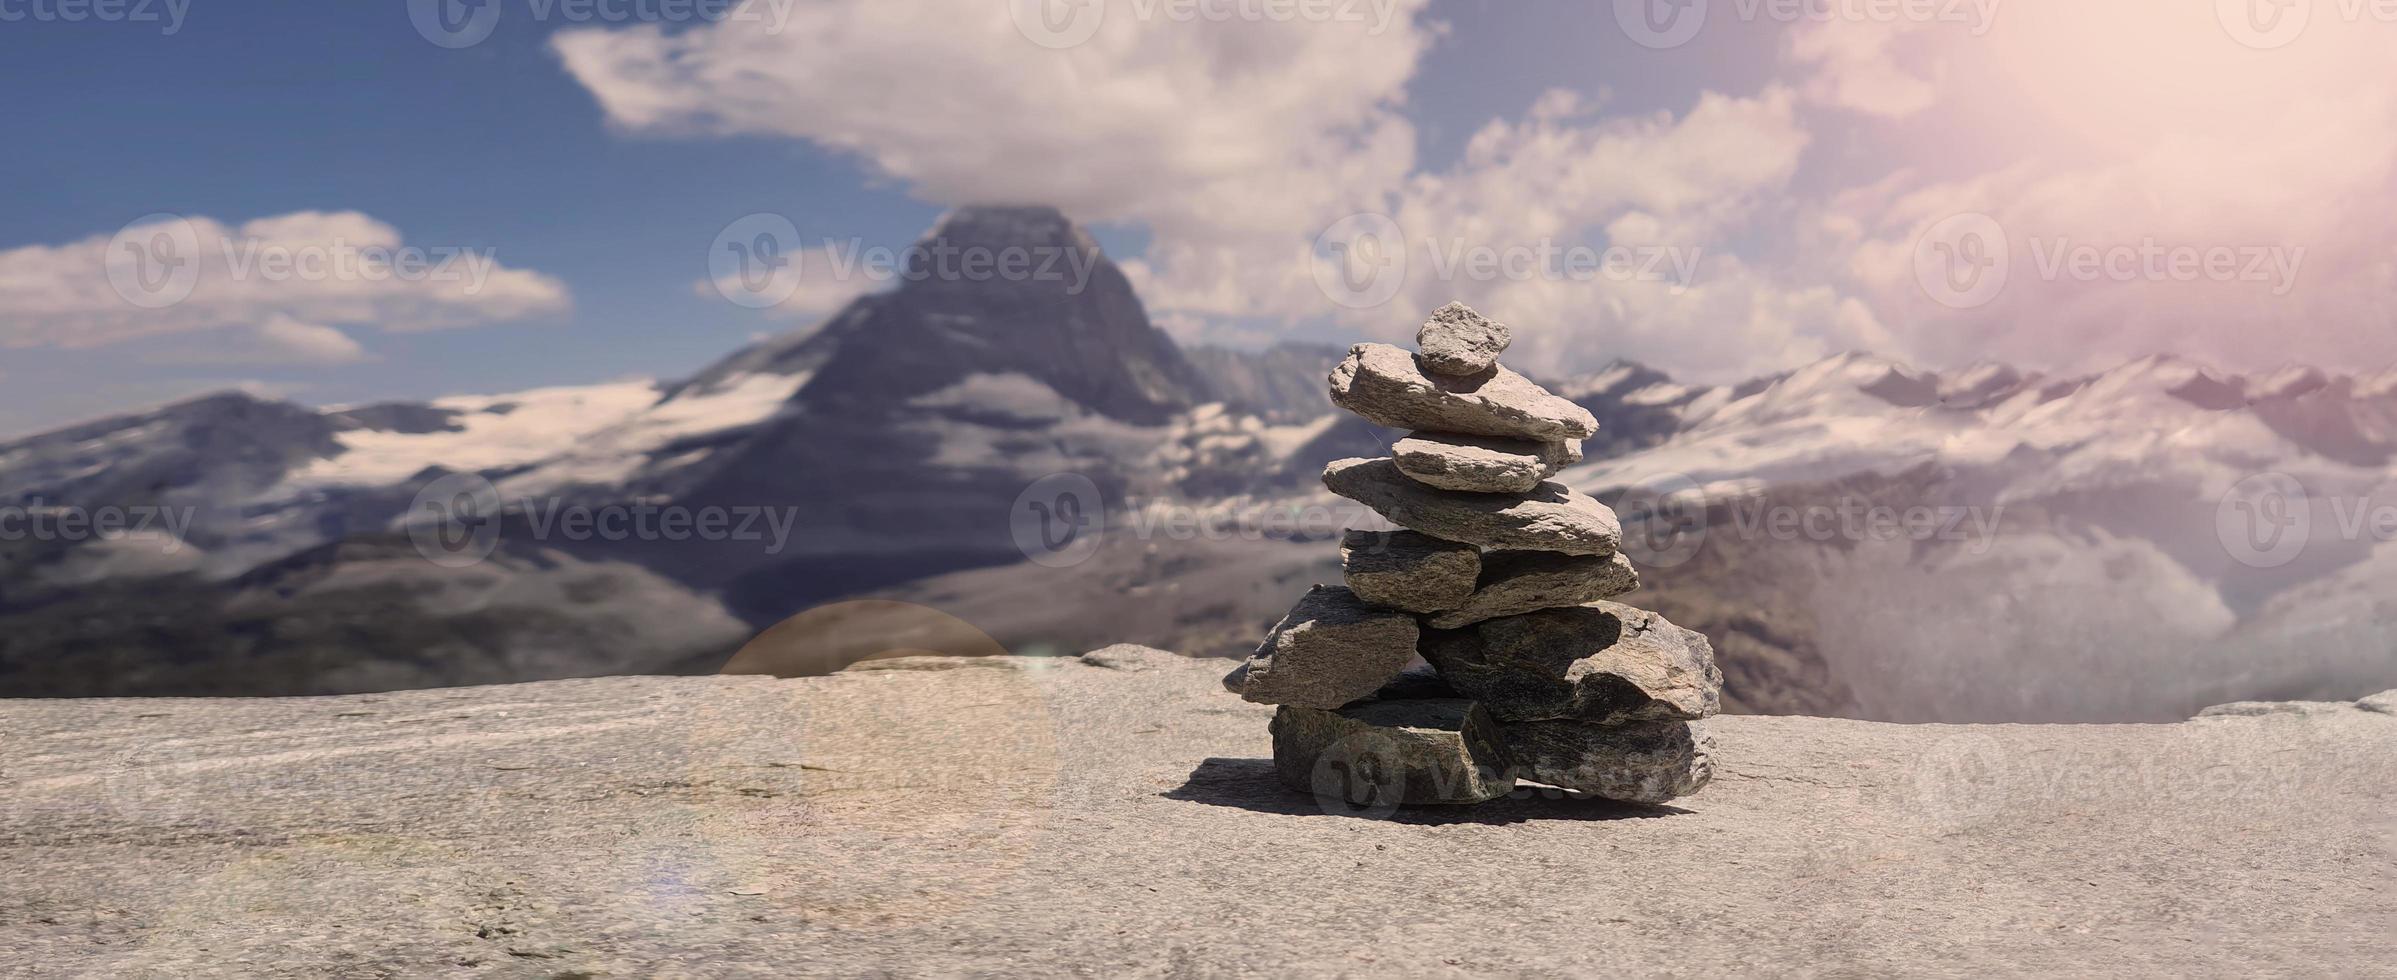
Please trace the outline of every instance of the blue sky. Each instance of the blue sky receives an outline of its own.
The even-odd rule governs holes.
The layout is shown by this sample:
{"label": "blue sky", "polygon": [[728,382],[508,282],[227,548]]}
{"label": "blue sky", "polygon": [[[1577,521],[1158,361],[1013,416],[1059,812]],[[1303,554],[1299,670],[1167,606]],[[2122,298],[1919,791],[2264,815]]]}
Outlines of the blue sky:
{"label": "blue sky", "polygon": [[[1939,363],[1986,355],[2036,360],[2056,339],[2003,332],[2034,313],[2120,318],[2162,304],[2152,281],[2015,288],[1988,308],[1927,304],[1893,258],[1948,212],[1994,213],[2011,228],[2134,242],[2139,232],[2202,245],[2340,248],[2369,284],[2377,247],[2292,218],[2190,226],[2157,204],[2090,231],[2006,209],[2082,187],[2155,186],[2149,149],[2105,142],[2111,121],[2163,117],[2144,144],[2175,137],[2249,145],[2260,135],[2185,122],[2133,91],[2076,117],[2070,88],[2124,49],[2066,44],[2058,27],[2185,44],[2199,61],[2160,70],[2220,73],[2215,56],[2282,69],[2202,24],[2181,41],[2144,23],[2073,23],[2027,15],[1989,25],[1779,22],[1716,10],[1694,41],[1658,51],[1634,42],[1607,4],[1400,0],[1400,29],[1353,38],[1328,25],[1178,24],[1115,13],[1093,42],[1050,52],[984,24],[1006,0],[945,0],[960,13],[924,20],[847,0],[807,0],[792,28],[758,44],[736,24],[657,27],[571,22],[555,7],[505,0],[489,39],[453,51],[420,35],[403,0],[318,4],[193,1],[170,36],[163,22],[0,21],[0,78],[10,86],[0,245],[0,265],[52,260],[158,211],[239,224],[302,212],[359,213],[420,247],[483,249],[564,297],[532,316],[459,308],[467,326],[420,331],[375,321],[407,297],[374,299],[355,320],[334,300],[252,299],[298,318],[284,335],[357,348],[307,359],[247,356],[260,339],[195,319],[105,330],[0,290],[0,433],[19,432],[237,384],[320,404],[684,374],[760,334],[804,327],[818,312],[744,309],[705,291],[707,250],[726,223],[755,211],[790,215],[803,234],[897,247],[923,232],[948,205],[983,197],[1054,196],[1130,264],[1157,318],[1185,340],[1235,343],[1392,333],[1412,308],[1455,294],[1555,328],[1558,363],[1580,367],[1619,352],[1694,374],[1756,370],[1859,345]],[[1513,246],[1517,233],[1703,253],[1701,288],[1663,289],[1652,283],[1421,283],[1364,313],[1329,304],[1279,259],[1346,212],[1389,213],[1415,237],[1455,232]],[[2226,164],[2218,181],[2176,173],[2190,199],[2236,214],[2287,215]],[[2242,317],[2189,352],[2229,357],[2252,348],[2253,323],[2285,311],[2250,292],[2228,305]],[[2389,147],[2367,141],[2351,167],[2302,171],[2359,193],[2387,191]],[[1110,148],[1215,132],[1262,134],[1223,164],[1189,164],[1222,140],[1109,159]],[[2170,343],[2192,329],[2164,312],[2099,358]],[[2338,99],[2360,115],[2387,103],[2374,87]],[[1249,116],[1238,103],[1297,91],[1304,98]],[[1493,123],[1507,128],[1477,160],[1467,145]],[[1193,104],[1141,102],[1162,83]],[[2191,293],[2186,302],[2219,311],[2221,297]]]}

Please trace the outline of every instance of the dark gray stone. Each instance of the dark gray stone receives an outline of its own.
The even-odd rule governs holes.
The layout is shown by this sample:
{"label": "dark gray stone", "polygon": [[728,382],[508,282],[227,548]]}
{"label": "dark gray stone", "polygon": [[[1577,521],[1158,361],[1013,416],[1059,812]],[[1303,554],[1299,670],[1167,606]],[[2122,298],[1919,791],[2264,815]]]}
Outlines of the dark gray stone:
{"label": "dark gray stone", "polygon": [[1373,701],[1331,712],[1283,705],[1270,724],[1276,770],[1283,784],[1321,799],[1359,806],[1383,806],[1480,803],[1510,793],[1514,782],[1497,723],[1476,703],[1462,699]]}
{"label": "dark gray stone", "polygon": [[1695,793],[1712,779],[1714,742],[1701,724],[1673,721],[1601,726],[1568,721],[1547,721],[1502,724],[1501,732],[1518,777],[1615,800],[1655,804]]}
{"label": "dark gray stone", "polygon": [[1370,696],[1413,661],[1419,628],[1413,615],[1371,607],[1346,588],[1319,585],[1310,590],[1268,636],[1245,667],[1241,696],[1250,702],[1330,709]]}
{"label": "dark gray stone", "polygon": [[1480,551],[1471,545],[1444,540],[1414,531],[1367,531],[1351,529],[1344,534],[1341,549],[1345,582],[1357,597],[1371,604],[1415,612],[1430,612],[1458,607],[1474,592],[1481,572]]}
{"label": "dark gray stone", "polygon": [[1583,556],[1531,551],[1493,551],[1481,556],[1482,572],[1476,591],[1464,602],[1428,618],[1425,624],[1436,629],[1457,629],[1487,620],[1557,607],[1576,606],[1629,593],[1639,587],[1638,573],[1625,555]]}
{"label": "dark gray stone", "polygon": [[1654,613],[1603,600],[1587,604],[1489,620],[1464,630],[1432,631],[1423,636],[1422,654],[1460,693],[1484,703],[1502,722],[1574,720],[1590,724],[1696,720],[1718,712],[1722,677],[1705,636],[1673,625]]}

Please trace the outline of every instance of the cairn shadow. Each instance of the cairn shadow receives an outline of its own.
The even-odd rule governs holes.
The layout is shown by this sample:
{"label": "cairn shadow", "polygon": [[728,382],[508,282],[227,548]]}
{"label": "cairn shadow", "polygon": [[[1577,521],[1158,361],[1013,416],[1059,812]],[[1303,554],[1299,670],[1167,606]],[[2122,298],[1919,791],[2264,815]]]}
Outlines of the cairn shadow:
{"label": "cairn shadow", "polygon": [[1180,787],[1159,794],[1162,798],[1288,816],[1341,817],[1418,825],[1511,824],[1540,820],[1595,821],[1662,818],[1693,813],[1680,807],[1620,802],[1553,788],[1523,785],[1507,797],[1479,804],[1402,807],[1387,813],[1374,810],[1352,811],[1335,804],[1328,807],[1311,795],[1282,785],[1271,760],[1213,757],[1203,760]]}

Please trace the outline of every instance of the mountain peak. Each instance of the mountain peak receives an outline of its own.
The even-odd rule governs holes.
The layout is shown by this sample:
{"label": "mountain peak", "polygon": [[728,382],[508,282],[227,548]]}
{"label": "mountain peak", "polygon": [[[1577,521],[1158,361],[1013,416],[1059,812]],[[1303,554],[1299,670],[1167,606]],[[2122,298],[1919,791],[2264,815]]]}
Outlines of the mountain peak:
{"label": "mountain peak", "polygon": [[910,275],[896,290],[859,299],[806,342],[813,378],[797,397],[809,409],[840,414],[887,412],[980,374],[1021,374],[1092,412],[1127,421],[1153,424],[1204,400],[1207,385],[1171,338],[1151,323],[1129,281],[1089,235],[1053,206],[974,206],[955,209],[911,253]]}

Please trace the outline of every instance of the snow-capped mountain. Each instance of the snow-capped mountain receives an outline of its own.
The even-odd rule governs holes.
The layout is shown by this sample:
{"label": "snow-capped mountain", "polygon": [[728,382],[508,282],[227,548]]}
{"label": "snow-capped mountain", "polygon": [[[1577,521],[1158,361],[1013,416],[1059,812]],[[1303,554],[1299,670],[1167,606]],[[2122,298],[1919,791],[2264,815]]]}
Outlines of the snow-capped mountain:
{"label": "snow-capped mountain", "polygon": [[[1393,435],[1329,410],[1322,379],[1343,351],[1326,347],[1183,351],[1150,323],[1127,282],[1081,231],[1049,208],[996,208],[953,213],[925,246],[1067,249],[1089,270],[1085,280],[908,280],[808,330],[738,351],[691,377],[319,410],[238,395],[215,396],[0,445],[0,505],[188,508],[186,527],[98,541],[0,540],[0,687],[11,693],[306,693],[628,671],[712,669],[748,636],[822,602],[863,596],[913,600],[966,619],[1020,651],[1138,640],[1197,654],[1241,652],[1298,587],[1338,578],[1307,515],[1344,514],[1315,479],[1326,460],[1384,452]],[[2086,377],[2050,377],[1993,364],[1937,373],[1854,353],[1735,385],[1689,385],[1636,363],[1546,382],[1594,412],[1604,428],[1562,479],[1619,504],[1646,572],[1640,600],[1715,638],[1737,707],[1917,720],[2162,719],[2225,699],[2351,696],[2397,685],[2383,603],[2397,602],[2385,541],[2352,515],[2385,504],[2397,442],[2397,375],[2338,375],[2301,367],[2241,376],[2159,356]],[[777,509],[792,514],[783,548],[742,541],[560,539],[509,512],[490,560],[460,569],[420,560],[404,531],[419,492],[449,474],[479,475],[510,505]],[[1065,472],[1099,488],[1102,544],[1079,564],[1030,564],[1011,533],[1010,508],[1034,481]],[[2226,534],[2241,482],[2271,472],[2297,482],[2313,541],[2285,561],[2257,561]],[[1870,515],[1936,517],[1934,533],[1880,534]],[[1866,514],[1864,530],[1808,519]]]}

